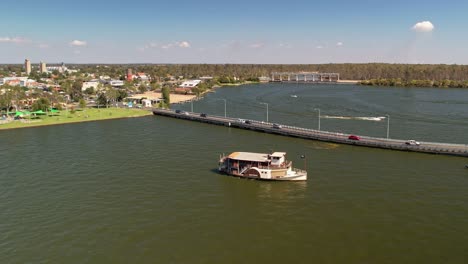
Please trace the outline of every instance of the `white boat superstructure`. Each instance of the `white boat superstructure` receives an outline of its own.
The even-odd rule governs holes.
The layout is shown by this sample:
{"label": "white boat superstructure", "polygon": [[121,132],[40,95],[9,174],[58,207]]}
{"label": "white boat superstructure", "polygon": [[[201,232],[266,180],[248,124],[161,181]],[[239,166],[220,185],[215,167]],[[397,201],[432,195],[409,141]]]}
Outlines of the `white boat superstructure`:
{"label": "white boat superstructure", "polygon": [[271,154],[246,152],[234,152],[226,156],[221,156],[219,163],[219,171],[234,176],[262,180],[271,180],[302,181],[307,180],[307,171],[298,169],[292,167],[292,162],[287,160],[286,159],[286,152],[275,152]]}

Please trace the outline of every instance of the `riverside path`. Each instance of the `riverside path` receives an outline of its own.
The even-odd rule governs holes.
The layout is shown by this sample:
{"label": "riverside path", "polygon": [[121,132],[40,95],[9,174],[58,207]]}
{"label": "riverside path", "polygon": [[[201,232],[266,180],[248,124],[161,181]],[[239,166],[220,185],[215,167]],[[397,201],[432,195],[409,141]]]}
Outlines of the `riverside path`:
{"label": "riverside path", "polygon": [[200,122],[224,126],[227,126],[286,136],[330,142],[360,146],[406,151],[461,156],[468,156],[468,149],[466,144],[453,144],[429,142],[420,142],[420,145],[408,145],[406,140],[379,138],[363,136],[359,136],[359,140],[349,139],[350,134],[330,132],[284,125],[252,120],[245,120],[237,118],[225,117],[210,115],[206,115],[194,112],[176,111],[155,108],[152,111],[154,115],[158,115]]}

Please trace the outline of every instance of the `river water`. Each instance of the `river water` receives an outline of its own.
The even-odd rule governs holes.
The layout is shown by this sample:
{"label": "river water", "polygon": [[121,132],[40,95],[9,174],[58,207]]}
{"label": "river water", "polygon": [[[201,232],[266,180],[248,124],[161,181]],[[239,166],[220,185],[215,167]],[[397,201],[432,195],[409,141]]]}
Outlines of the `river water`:
{"label": "river water", "polygon": [[[157,116],[45,127],[0,131],[0,249],[1,263],[309,263],[466,263],[468,256],[468,171],[466,158],[413,153],[340,145],[272,135]],[[215,115],[224,115],[224,98],[227,116],[266,121],[266,102],[269,121],[311,128],[318,127],[318,108],[321,112],[321,129],[363,135],[386,137],[388,119],[383,117],[390,116],[389,137],[466,144],[468,140],[468,90],[415,88],[381,88],[346,85],[266,84],[222,88],[193,103],[194,111]],[[235,151],[267,152],[272,150],[286,152],[297,168],[308,168],[309,178],[308,182],[259,182],[220,175],[216,171],[219,154]],[[190,110],[193,104],[172,105],[174,109]]]}

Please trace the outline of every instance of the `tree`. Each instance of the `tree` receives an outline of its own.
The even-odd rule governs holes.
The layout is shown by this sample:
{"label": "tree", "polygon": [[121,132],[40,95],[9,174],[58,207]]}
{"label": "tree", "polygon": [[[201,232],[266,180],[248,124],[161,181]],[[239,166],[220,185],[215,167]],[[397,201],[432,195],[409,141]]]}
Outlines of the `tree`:
{"label": "tree", "polygon": [[107,105],[106,103],[107,108],[109,103],[114,103],[116,102],[119,95],[118,90],[110,86],[109,86],[106,88],[105,95],[107,99]]}
{"label": "tree", "polygon": [[1,94],[0,95],[0,108],[6,108],[7,113],[8,113],[13,104],[13,94],[10,89],[11,89],[11,86],[7,85],[5,85],[1,87],[4,89],[5,89],[5,93]]}
{"label": "tree", "polygon": [[146,85],[142,84],[140,84],[138,88],[138,91],[143,94],[144,93],[148,90],[147,89]]}
{"label": "tree", "polygon": [[5,91],[5,93],[1,95],[1,106],[7,108],[8,112],[10,108],[14,106],[17,112],[20,105],[20,101],[26,97],[25,92],[22,88],[17,86],[3,85],[2,87]]}
{"label": "tree", "polygon": [[88,95],[93,95],[95,92],[94,87],[89,87],[85,89],[84,93]]}
{"label": "tree", "polygon": [[33,103],[32,108],[33,111],[39,111],[37,110],[47,111],[47,110],[50,106],[50,102],[47,98],[41,97]]}
{"label": "tree", "polygon": [[162,95],[164,102],[166,105],[167,106],[171,105],[170,104],[170,89],[167,87],[163,87],[162,90]]}
{"label": "tree", "polygon": [[80,79],[76,80],[75,81],[72,85],[71,90],[69,94],[72,100],[76,102],[80,101],[78,100],[82,98],[83,98],[82,91],[82,80],[78,80]]}
{"label": "tree", "polygon": [[102,105],[106,105],[107,106],[108,99],[107,98],[105,94],[106,93],[101,93],[98,95],[97,102],[98,106]]}
{"label": "tree", "polygon": [[155,91],[159,89],[160,89],[160,87],[159,83],[153,82],[150,84],[150,87],[151,91]]}
{"label": "tree", "polygon": [[82,97],[79,101],[79,105],[81,109],[87,108],[86,107],[86,102]]}

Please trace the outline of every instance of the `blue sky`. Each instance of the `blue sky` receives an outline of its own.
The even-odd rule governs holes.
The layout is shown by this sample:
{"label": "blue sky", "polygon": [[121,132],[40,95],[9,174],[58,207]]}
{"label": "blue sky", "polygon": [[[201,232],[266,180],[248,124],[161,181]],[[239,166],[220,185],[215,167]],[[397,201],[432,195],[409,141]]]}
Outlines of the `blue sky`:
{"label": "blue sky", "polygon": [[209,0],[189,1],[185,0],[161,1],[142,0],[138,1],[83,0],[74,2],[50,0],[36,1],[19,0],[3,6],[0,18],[0,63],[21,63],[28,57],[32,62],[103,63],[279,63],[293,64],[385,62],[394,63],[468,64],[468,1],[436,1],[366,0],[346,1],[342,0],[314,1],[293,0],[287,1],[240,0],[228,2]]}

